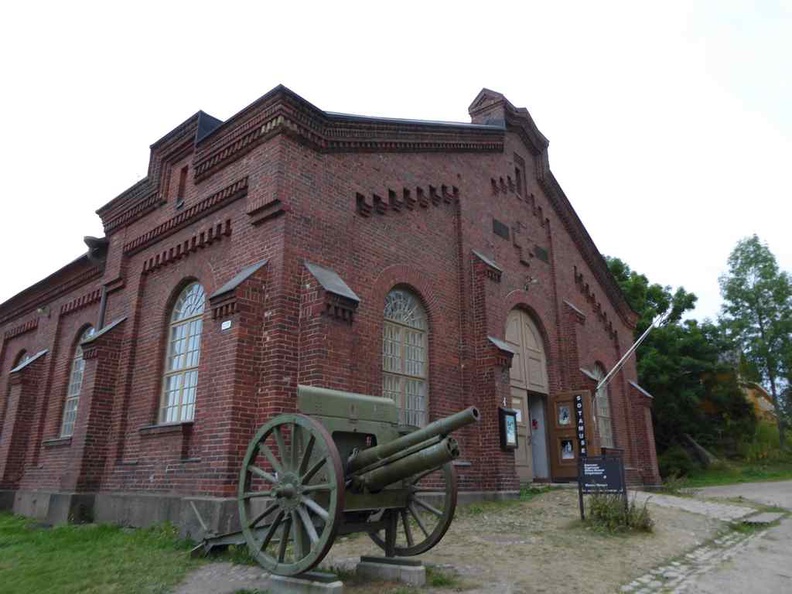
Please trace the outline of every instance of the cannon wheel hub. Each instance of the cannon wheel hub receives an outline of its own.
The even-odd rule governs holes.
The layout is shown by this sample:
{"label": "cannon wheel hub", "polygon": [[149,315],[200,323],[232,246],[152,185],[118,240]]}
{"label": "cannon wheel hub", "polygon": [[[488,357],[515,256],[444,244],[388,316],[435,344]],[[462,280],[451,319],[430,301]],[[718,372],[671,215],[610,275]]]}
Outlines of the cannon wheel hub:
{"label": "cannon wheel hub", "polygon": [[302,414],[282,414],[265,424],[250,443],[243,461],[238,490],[238,503],[241,527],[251,554],[264,568],[275,574],[289,576],[309,571],[324,558],[331,546],[343,516],[344,492],[343,472],[340,457],[331,436],[320,423]]}

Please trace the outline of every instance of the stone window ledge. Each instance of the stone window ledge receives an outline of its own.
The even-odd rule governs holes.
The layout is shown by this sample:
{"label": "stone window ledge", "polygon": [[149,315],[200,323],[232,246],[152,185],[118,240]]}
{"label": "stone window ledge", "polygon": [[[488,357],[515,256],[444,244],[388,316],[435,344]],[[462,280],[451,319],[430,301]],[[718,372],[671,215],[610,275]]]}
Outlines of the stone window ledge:
{"label": "stone window ledge", "polygon": [[139,434],[143,437],[151,437],[176,434],[184,436],[187,436],[191,434],[193,425],[193,421],[188,421],[184,422],[163,424],[157,424],[145,426],[139,428]]}
{"label": "stone window ledge", "polygon": [[69,437],[65,437],[46,439],[41,442],[44,448],[54,448],[61,447],[70,446],[72,441],[72,436],[67,436]]}

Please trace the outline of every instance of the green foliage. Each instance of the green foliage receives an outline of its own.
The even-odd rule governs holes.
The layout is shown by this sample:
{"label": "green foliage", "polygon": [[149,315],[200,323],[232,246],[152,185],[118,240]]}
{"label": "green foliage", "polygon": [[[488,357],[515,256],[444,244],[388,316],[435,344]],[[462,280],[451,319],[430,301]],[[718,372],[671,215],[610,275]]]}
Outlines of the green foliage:
{"label": "green foliage", "polygon": [[37,594],[56,593],[164,593],[181,581],[189,568],[199,565],[201,561],[191,560],[187,552],[191,544],[178,539],[177,528],[167,524],[142,530],[133,530],[107,525],[67,525],[44,529],[27,519],[0,513],[0,589],[5,594],[37,592]]}
{"label": "green foliage", "polygon": [[741,459],[749,463],[771,463],[787,461],[792,462],[792,455],[787,451],[780,450],[780,442],[778,428],[777,426],[766,422],[762,422],[757,425],[756,430],[750,441],[746,441],[740,445],[739,455]]}
{"label": "green foliage", "polygon": [[663,480],[661,491],[673,495],[680,496],[689,495],[691,494],[688,488],[687,479],[678,475],[671,475]]}
{"label": "green foliage", "polygon": [[[760,376],[772,395],[777,410],[785,412],[784,393],[792,378],[792,281],[789,274],[779,270],[775,257],[756,234],[738,242],[728,260],[728,272],[720,277],[719,282],[723,299],[721,323],[744,353],[747,367]],[[778,419],[782,448],[784,444],[783,422],[784,414],[779,414]]]}
{"label": "green foliage", "polygon": [[529,501],[539,496],[554,490],[554,488],[550,486],[530,486],[526,485],[520,489],[519,498],[520,501]]}
{"label": "green foliage", "polygon": [[215,556],[217,559],[230,562],[236,565],[246,565],[257,566],[258,562],[251,556],[249,549],[246,545],[230,545],[226,550],[221,552]]}
{"label": "green foliage", "polygon": [[651,518],[645,502],[641,507],[637,505],[635,499],[630,500],[626,507],[622,495],[600,494],[594,494],[589,497],[587,522],[595,530],[610,533],[623,533],[632,531],[643,532],[653,532],[654,522]]}
{"label": "green foliage", "polygon": [[670,447],[658,457],[658,463],[661,476],[666,480],[670,479],[686,477],[693,473],[696,470],[700,469],[700,465],[692,459],[688,452],[681,445],[674,445]]}
{"label": "green foliage", "polygon": [[692,488],[750,482],[786,480],[792,479],[792,460],[787,461],[754,463],[746,463],[738,461],[732,461],[714,468],[710,468],[696,472],[685,479],[685,487]]}
{"label": "green foliage", "polygon": [[719,327],[707,321],[681,320],[682,315],[694,307],[697,298],[683,289],[651,284],[645,276],[631,270],[627,264],[616,258],[607,258],[608,265],[631,306],[640,316],[635,332],[636,339],[657,316],[667,311],[671,312],[665,324],[653,330],[637,351],[638,382],[655,397],[653,411],[658,452],[663,452],[675,444],[684,443],[686,433],[706,447],[734,449],[739,441],[752,434],[755,420],[738,385],[734,367],[725,360],[724,354],[731,352],[732,345]]}

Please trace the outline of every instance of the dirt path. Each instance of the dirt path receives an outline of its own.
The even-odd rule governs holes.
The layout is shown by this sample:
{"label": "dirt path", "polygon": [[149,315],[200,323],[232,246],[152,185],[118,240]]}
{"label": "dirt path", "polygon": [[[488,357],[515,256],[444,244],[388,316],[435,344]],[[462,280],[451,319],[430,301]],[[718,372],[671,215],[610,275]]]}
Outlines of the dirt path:
{"label": "dirt path", "polygon": [[[713,536],[722,525],[719,521],[703,516],[649,504],[656,526],[654,534],[623,536],[607,536],[587,530],[580,524],[576,492],[571,490],[549,492],[533,501],[495,504],[476,504],[461,508],[447,535],[440,544],[421,557],[425,562],[449,568],[460,574],[471,593],[522,592],[567,592],[608,593],[666,560],[687,551]],[[357,536],[334,545],[325,565],[351,568],[361,554],[376,554],[374,546],[366,536]],[[360,585],[346,589],[351,593],[376,591]]]}
{"label": "dirt path", "polygon": [[[445,538],[431,551],[420,557],[425,563],[441,567],[441,571],[459,576],[446,588],[425,588],[423,592],[449,592],[460,588],[471,594],[585,592],[589,594],[610,593],[665,561],[682,554],[714,536],[724,524],[716,519],[671,508],[648,504],[656,525],[654,533],[625,536],[607,536],[587,529],[580,524],[576,491],[566,489],[547,493],[527,502],[482,503],[459,507],[455,520]],[[264,591],[268,585],[267,576],[257,567],[212,563],[196,571],[175,591],[179,594],[219,594],[239,591]],[[364,534],[340,538],[322,565],[322,569],[339,568],[345,571],[352,570],[361,555],[380,554],[380,550]],[[393,593],[405,590],[397,585],[348,583],[344,590],[349,594]]]}

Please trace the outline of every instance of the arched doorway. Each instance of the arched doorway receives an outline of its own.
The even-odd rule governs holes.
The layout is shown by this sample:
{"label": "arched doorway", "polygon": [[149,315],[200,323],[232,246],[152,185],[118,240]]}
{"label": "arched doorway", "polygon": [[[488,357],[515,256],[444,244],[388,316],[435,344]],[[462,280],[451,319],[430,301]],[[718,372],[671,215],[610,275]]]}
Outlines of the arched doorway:
{"label": "arched doorway", "polygon": [[542,338],[537,326],[528,313],[519,309],[513,309],[507,318],[506,340],[516,353],[512,360],[510,375],[511,401],[510,406],[518,412],[518,448],[515,452],[515,463],[518,476],[521,482],[549,480],[550,476],[546,415],[547,399],[549,388],[546,357]]}

